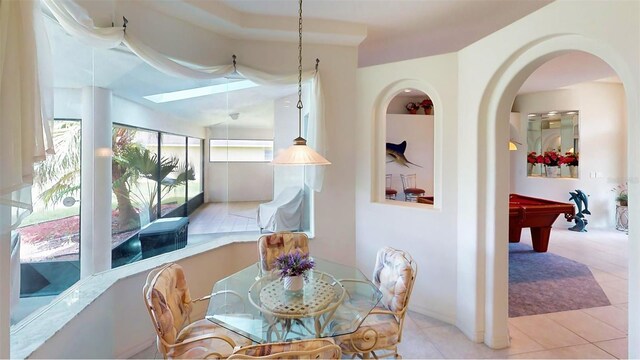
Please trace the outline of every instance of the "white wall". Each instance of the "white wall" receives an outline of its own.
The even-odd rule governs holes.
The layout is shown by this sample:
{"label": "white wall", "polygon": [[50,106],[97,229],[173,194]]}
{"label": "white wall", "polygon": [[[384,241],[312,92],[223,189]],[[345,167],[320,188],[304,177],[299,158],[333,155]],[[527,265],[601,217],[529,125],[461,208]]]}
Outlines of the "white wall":
{"label": "white wall", "polygon": [[[640,138],[638,122],[638,93],[640,74],[640,4],[636,2],[617,1],[603,2],[581,1],[555,1],[535,12],[459,51],[459,83],[460,115],[458,168],[460,209],[458,225],[458,326],[470,337],[496,347],[506,346],[509,342],[507,322],[508,314],[508,253],[506,249],[508,234],[508,223],[509,155],[505,149],[508,139],[508,115],[517,91],[532,72],[545,62],[568,51],[579,50],[588,52],[600,57],[614,69],[624,82],[629,109],[629,124],[628,139]],[[630,288],[629,317],[629,344],[640,344],[640,287]],[[630,260],[640,256],[637,234],[630,230],[629,242]],[[640,263],[629,263],[629,283],[638,285],[640,276]],[[634,159],[640,157],[640,143],[631,140],[628,144],[629,158]],[[638,166],[630,162],[629,177],[634,180],[640,173]],[[640,356],[640,345],[632,345],[629,356]],[[640,221],[640,213],[633,215],[629,222]],[[467,156],[477,156],[471,161],[464,161]],[[598,27],[590,25],[597,20]]]}
{"label": "white wall", "polygon": [[[528,177],[526,171],[526,146],[522,146],[511,155],[511,171],[515,173],[515,182],[511,184],[512,192],[563,202],[569,202],[569,191],[580,189],[589,195],[589,208],[592,215],[587,217],[591,228],[615,228],[615,195],[610,191],[613,187],[626,181],[627,165],[626,139],[627,129],[626,105],[623,84],[596,82],[578,84],[566,90],[550,91],[518,95],[512,108],[522,113],[521,122],[526,125],[528,113],[555,110],[579,110],[579,132],[580,162],[578,179],[534,177]],[[553,226],[567,228],[574,225],[560,217]],[[526,139],[526,126],[522,126],[521,138]]]}
{"label": "white wall", "polygon": [[434,116],[430,115],[408,114],[403,115],[395,114],[387,114],[386,119],[386,142],[397,144],[407,140],[407,147],[405,153],[405,157],[413,163],[419,165],[408,164],[408,167],[401,165],[394,161],[386,163],[386,169],[385,174],[392,174],[392,188],[398,191],[396,199],[404,201],[402,190],[403,189],[400,175],[416,174],[416,186],[425,190],[425,196],[433,196],[434,190],[433,182],[434,170]]}
{"label": "white wall", "polygon": [[[165,113],[159,112],[117,96],[113,96],[112,109],[111,113],[114,123],[161,131],[200,138],[205,138],[205,131],[204,127],[197,125],[190,125],[186,120],[175,117]],[[82,102],[81,93],[81,89],[67,88],[54,88],[54,118],[81,119],[81,108]]]}
{"label": "white wall", "polygon": [[[138,263],[129,265],[113,270],[117,274],[128,274],[117,281],[88,305],[51,338],[33,352],[20,352],[20,355],[28,355],[32,358],[128,358],[143,350],[155,342],[155,332],[142,298],[142,290],[148,271],[162,263],[152,258]],[[241,242],[227,245],[194,255],[184,257],[183,253],[193,251],[189,248],[163,255],[163,261],[173,261],[181,265],[185,270],[190,291],[193,298],[198,298],[210,293],[216,281],[228,276],[257,261],[256,242]],[[201,302],[195,306],[192,312],[192,319],[201,319],[205,315],[207,302]],[[92,296],[99,284],[84,284],[86,293],[80,296]],[[132,265],[139,270],[132,273],[129,269]],[[76,296],[72,293],[66,297],[71,301]],[[93,280],[98,281],[105,274],[100,274]],[[46,319],[37,319],[35,321],[46,322]],[[72,305],[55,304],[56,307]],[[19,350],[16,346],[13,351]]]}
{"label": "white wall", "polygon": [[[373,270],[376,252],[380,247],[389,246],[408,251],[416,261],[420,269],[409,308],[454,323],[456,315],[456,253],[457,183],[455,160],[457,152],[457,54],[448,54],[426,58],[358,69],[358,99],[357,136],[356,229],[357,265],[368,274]],[[377,99],[386,97],[388,102],[406,87],[416,88],[430,95],[436,108],[434,145],[435,157],[435,185],[437,206],[409,204],[380,200],[384,183],[385,155],[384,118],[386,114],[387,103],[378,103]],[[411,79],[399,83],[399,79]],[[409,160],[413,156],[408,152]]]}
{"label": "white wall", "polygon": [[207,202],[252,201],[270,201],[273,197],[273,174],[274,168],[271,163],[258,162],[242,163],[208,162],[209,139],[224,139],[273,140],[274,130],[267,128],[254,129],[248,128],[239,128],[223,124],[207,128],[207,138],[205,146],[207,154],[205,185],[205,198]]}

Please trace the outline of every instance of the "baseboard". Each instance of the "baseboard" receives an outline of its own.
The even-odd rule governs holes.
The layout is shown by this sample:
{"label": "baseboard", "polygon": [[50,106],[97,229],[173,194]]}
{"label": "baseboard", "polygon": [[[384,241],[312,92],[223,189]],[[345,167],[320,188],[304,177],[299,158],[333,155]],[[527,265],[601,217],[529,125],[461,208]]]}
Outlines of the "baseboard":
{"label": "baseboard", "polygon": [[478,331],[470,329],[467,329],[459,324],[456,324],[456,327],[470,340],[476,343],[482,343],[484,342],[484,338],[485,332],[483,331]]}
{"label": "baseboard", "polygon": [[131,347],[120,352],[119,354],[115,354],[115,358],[120,359],[127,359],[131,358],[156,343],[156,336],[154,335],[146,340]]}
{"label": "baseboard", "polygon": [[493,349],[502,349],[506,348],[510,346],[510,337],[508,334],[505,338],[504,336],[498,337],[494,337],[485,339],[484,343],[489,347]]}
{"label": "baseboard", "polygon": [[455,326],[455,317],[453,316],[444,314],[430,310],[425,307],[418,305],[409,305],[409,310],[422,314],[447,323]]}

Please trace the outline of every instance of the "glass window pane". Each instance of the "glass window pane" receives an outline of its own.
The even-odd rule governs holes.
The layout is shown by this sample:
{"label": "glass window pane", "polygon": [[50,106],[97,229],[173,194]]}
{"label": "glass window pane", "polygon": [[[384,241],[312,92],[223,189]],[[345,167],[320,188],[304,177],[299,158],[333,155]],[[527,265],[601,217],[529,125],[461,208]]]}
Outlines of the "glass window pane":
{"label": "glass window pane", "polygon": [[161,198],[161,216],[165,215],[186,202],[186,181],[195,179],[193,167],[188,166],[186,158],[186,137],[166,134],[162,134],[160,169],[159,168],[160,180],[162,185]]}
{"label": "glass window pane", "polygon": [[158,144],[158,132],[148,131],[120,126],[113,126],[113,139],[112,188],[113,192],[112,203],[113,208],[112,227],[112,239],[113,245],[112,260],[113,268],[135,260],[139,253],[139,246],[136,242],[138,230],[157,218],[158,180],[157,162]]}
{"label": "glass window pane", "polygon": [[210,162],[270,162],[273,158],[273,140],[256,140],[210,139]]}
{"label": "glass window pane", "polygon": [[188,180],[188,199],[191,199],[202,192],[203,192],[203,173],[202,169],[203,161],[203,145],[204,139],[188,138],[188,159],[189,167],[193,169],[194,178]]}
{"label": "glass window pane", "polygon": [[32,190],[33,212],[23,220],[17,231],[20,242],[21,282],[20,297],[28,297],[57,295],[79,279],[80,215],[80,173],[81,155],[80,157],[81,121],[55,120],[52,127],[56,154],[47,156],[46,160],[34,166],[35,174]]}

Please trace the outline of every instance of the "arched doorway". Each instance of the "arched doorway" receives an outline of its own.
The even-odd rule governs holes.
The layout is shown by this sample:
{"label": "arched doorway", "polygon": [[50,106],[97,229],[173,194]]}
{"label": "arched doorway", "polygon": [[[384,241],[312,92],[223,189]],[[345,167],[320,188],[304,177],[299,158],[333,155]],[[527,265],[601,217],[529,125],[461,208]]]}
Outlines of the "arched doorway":
{"label": "arched doorway", "polygon": [[[509,180],[499,174],[497,164],[508,162],[508,153],[501,139],[507,138],[508,115],[515,95],[526,79],[542,64],[555,57],[570,51],[582,51],[601,58],[615,70],[624,85],[627,102],[627,112],[629,120],[628,147],[630,156],[637,153],[639,145],[631,140],[640,136],[640,132],[633,123],[638,117],[636,82],[622,57],[596,41],[577,35],[560,35],[526,45],[496,72],[484,94],[479,108],[479,149],[485,153],[480,155],[478,201],[483,207],[478,221],[485,224],[484,231],[478,235],[484,239],[484,260],[485,268],[484,294],[485,298],[484,317],[485,343],[492,347],[502,347],[508,345],[508,251],[506,246],[508,230],[506,221],[508,210],[507,205]],[[629,262],[629,314],[632,319],[640,306],[639,263]],[[630,321],[629,328],[630,357],[637,356],[640,349],[632,347],[640,345],[640,324]],[[640,258],[637,236],[631,229],[629,236],[629,259]],[[629,161],[628,173],[631,180],[638,171],[638,165]],[[636,190],[637,182],[631,181],[630,190],[632,197]],[[632,217],[629,222],[638,221]]]}

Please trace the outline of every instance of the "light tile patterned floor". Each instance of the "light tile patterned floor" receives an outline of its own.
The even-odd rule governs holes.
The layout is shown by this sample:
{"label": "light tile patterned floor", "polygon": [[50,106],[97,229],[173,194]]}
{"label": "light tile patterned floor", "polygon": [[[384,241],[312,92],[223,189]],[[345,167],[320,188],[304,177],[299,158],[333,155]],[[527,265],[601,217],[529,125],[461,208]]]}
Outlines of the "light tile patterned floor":
{"label": "light tile patterned floor", "polygon": [[253,231],[259,231],[256,219],[257,210],[258,206],[261,202],[252,201],[250,202],[211,203],[206,203],[191,214],[189,228],[189,235],[202,234]]}
{"label": "light tile patterned floor", "polygon": [[[588,265],[612,303],[608,306],[547,314],[527,316],[509,319],[511,345],[508,349],[493,350],[482,344],[473,343],[456,327],[414,312],[409,312],[406,319],[402,342],[399,347],[400,354],[405,358],[419,358],[423,359],[440,358],[561,358],[567,359],[608,358],[627,358],[627,285],[626,281],[627,265],[627,237],[623,232],[612,231],[590,230],[586,233],[576,233],[555,228],[551,234],[550,251]],[[161,358],[153,346],[139,354],[134,358]],[[530,243],[528,232],[523,231],[523,242]]]}

